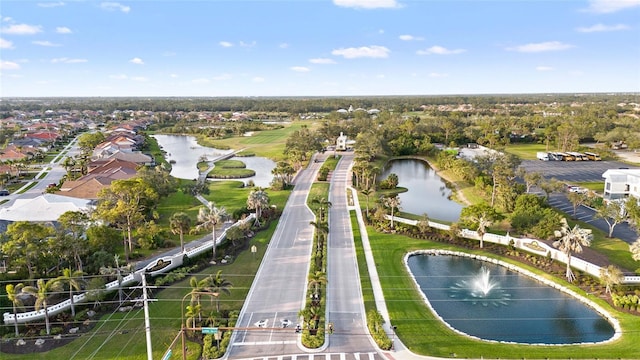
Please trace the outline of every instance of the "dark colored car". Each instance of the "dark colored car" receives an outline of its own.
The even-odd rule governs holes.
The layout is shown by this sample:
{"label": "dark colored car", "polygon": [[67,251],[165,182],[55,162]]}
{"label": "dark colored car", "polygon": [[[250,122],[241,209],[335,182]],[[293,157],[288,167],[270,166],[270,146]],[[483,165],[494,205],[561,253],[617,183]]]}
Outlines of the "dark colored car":
{"label": "dark colored car", "polygon": [[0,196],[6,196],[10,195],[10,192],[7,190],[0,190]]}

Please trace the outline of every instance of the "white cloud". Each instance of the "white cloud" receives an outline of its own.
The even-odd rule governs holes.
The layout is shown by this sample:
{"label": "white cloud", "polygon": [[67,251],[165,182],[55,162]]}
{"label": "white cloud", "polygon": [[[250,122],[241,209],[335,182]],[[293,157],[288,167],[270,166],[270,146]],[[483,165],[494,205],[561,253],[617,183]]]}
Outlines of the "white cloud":
{"label": "white cloud", "polygon": [[193,79],[191,82],[195,84],[206,84],[210,83],[210,80],[206,78],[195,78],[197,79]]}
{"label": "white cloud", "polygon": [[177,78],[180,77],[176,74],[170,74],[169,76],[172,78]]}
{"label": "white cloud", "polygon": [[416,36],[405,34],[407,35],[400,35],[399,38],[400,40],[407,41],[414,41],[425,40],[421,37],[414,37]]}
{"label": "white cloud", "polygon": [[446,73],[442,73],[432,72],[428,74],[429,77],[436,78],[442,78],[450,76]]}
{"label": "white cloud", "polygon": [[18,24],[13,24],[8,26],[1,29],[1,32],[6,34],[21,35],[31,35],[36,34],[42,32],[42,27],[38,25]]}
{"label": "white cloud", "polygon": [[72,30],[67,27],[56,27],[56,33],[63,34],[71,34],[72,32]]}
{"label": "white cloud", "polygon": [[11,41],[0,38],[0,49],[14,49],[13,44]]}
{"label": "white cloud", "polygon": [[417,51],[417,54],[422,55],[433,55],[431,54],[440,55],[447,55],[458,54],[466,52],[466,50],[464,49],[448,49],[441,46],[436,45],[426,49]]}
{"label": "white cloud", "polygon": [[131,80],[139,82],[145,82],[149,81],[149,79],[145,77],[139,76],[135,76],[137,77],[131,77]]}
{"label": "white cloud", "polygon": [[18,70],[20,69],[20,65],[17,63],[9,61],[0,61],[0,70]]}
{"label": "white cloud", "polygon": [[347,59],[362,58],[364,57],[369,58],[386,58],[389,56],[390,50],[386,47],[374,45],[375,46],[367,46],[356,48],[345,48],[333,50],[331,54],[338,56],[342,56]]}
{"label": "white cloud", "polygon": [[309,72],[310,70],[309,68],[301,66],[294,66],[290,68],[290,69],[295,72]]}
{"label": "white cloud", "polygon": [[565,50],[574,47],[573,45],[567,44],[557,41],[549,41],[551,42],[533,43],[507,48],[507,50],[512,51],[528,53],[532,53],[552,51],[556,51]]}
{"label": "white cloud", "polygon": [[242,41],[240,41],[239,46],[244,47],[254,47],[256,45],[256,41],[254,41],[250,43],[246,43]]}
{"label": "white cloud", "polygon": [[626,30],[630,29],[630,27],[626,25],[622,24],[612,25],[608,25],[600,24],[601,23],[588,27],[580,27],[576,29],[579,32],[585,33],[598,32],[602,32],[617,31]]}
{"label": "white cloud", "polygon": [[49,41],[32,41],[33,44],[41,46],[50,47],[58,47],[62,45],[54,43],[53,43]]}
{"label": "white cloud", "polygon": [[225,47],[233,47],[233,44],[229,42],[225,41],[220,41],[219,44],[220,46]]}
{"label": "white cloud", "polygon": [[254,77],[252,80],[252,81],[257,83],[261,83],[265,81],[265,78],[261,77]]}
{"label": "white cloud", "polygon": [[127,75],[123,74],[118,74],[114,75],[110,75],[109,78],[117,80],[123,80],[128,79]]}
{"label": "white cloud", "polygon": [[327,58],[312,58],[314,59],[309,59],[309,62],[315,64],[336,64],[336,63],[333,59]]}
{"label": "white cloud", "polygon": [[77,58],[73,59],[74,58],[61,57],[63,58],[55,58],[51,59],[51,63],[65,63],[69,64],[74,63],[85,63],[89,61],[86,59],[81,59]]}
{"label": "white cloud", "polygon": [[64,6],[65,4],[66,3],[59,1],[61,2],[52,2],[40,3],[36,4],[40,7],[49,8]]}
{"label": "white cloud", "polygon": [[129,13],[131,9],[129,6],[126,6],[121,4],[117,2],[104,2],[100,4],[100,6],[103,10],[112,11],[120,11],[125,13]]}
{"label": "white cloud", "polygon": [[398,8],[403,7],[395,0],[333,0],[333,3],[338,6],[344,7],[355,8],[371,9],[378,8]]}
{"label": "white cloud", "polygon": [[135,57],[128,61],[131,63],[139,65],[143,65],[144,63],[144,62],[141,58]]}
{"label": "white cloud", "polygon": [[213,79],[217,81],[222,80],[227,80],[232,79],[232,75],[230,74],[220,74],[222,75],[214,76]]}
{"label": "white cloud", "polygon": [[599,13],[611,13],[626,9],[640,6],[640,0],[590,0],[588,8],[584,10],[588,12]]}
{"label": "white cloud", "polygon": [[289,47],[289,44],[287,43],[281,43],[278,47],[282,49],[285,49]]}
{"label": "white cloud", "polygon": [[553,67],[545,66],[537,66],[535,69],[538,71],[551,71],[555,69]]}

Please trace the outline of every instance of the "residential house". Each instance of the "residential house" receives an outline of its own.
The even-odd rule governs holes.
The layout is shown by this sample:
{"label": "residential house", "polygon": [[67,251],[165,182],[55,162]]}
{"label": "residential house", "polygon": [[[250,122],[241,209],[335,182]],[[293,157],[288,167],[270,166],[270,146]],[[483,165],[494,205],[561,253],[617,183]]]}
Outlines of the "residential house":
{"label": "residential house", "polygon": [[55,194],[63,195],[69,197],[93,200],[97,200],[99,192],[104,188],[108,188],[113,181],[118,180],[126,180],[138,175],[136,170],[126,166],[119,166],[106,169],[96,168],[90,173],[72,181],[66,181],[60,186],[60,190]]}

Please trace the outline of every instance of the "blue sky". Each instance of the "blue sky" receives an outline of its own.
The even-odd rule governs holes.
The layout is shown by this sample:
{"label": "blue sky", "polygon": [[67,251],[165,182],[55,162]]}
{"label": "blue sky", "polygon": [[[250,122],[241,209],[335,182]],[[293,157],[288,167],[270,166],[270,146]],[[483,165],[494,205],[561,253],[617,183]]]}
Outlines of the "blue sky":
{"label": "blue sky", "polygon": [[412,95],[584,92],[640,92],[640,0],[542,0],[532,1],[510,0],[226,0],[173,1],[169,0],[102,1],[61,1],[3,0],[0,10],[0,96],[11,97],[70,96],[323,96]]}

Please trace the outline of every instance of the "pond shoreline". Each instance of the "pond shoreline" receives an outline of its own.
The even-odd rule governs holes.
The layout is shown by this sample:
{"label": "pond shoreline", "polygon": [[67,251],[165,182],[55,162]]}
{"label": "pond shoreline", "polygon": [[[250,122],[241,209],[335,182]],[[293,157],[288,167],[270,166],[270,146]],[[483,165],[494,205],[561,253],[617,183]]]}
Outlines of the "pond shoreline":
{"label": "pond shoreline", "polygon": [[439,168],[426,157],[414,155],[408,155],[404,156],[401,156],[389,158],[385,163],[385,168],[388,163],[394,160],[398,160],[409,159],[418,160],[426,162],[433,170],[436,174],[448,183],[453,188],[454,192],[453,196],[454,200],[464,206],[472,205],[472,202],[467,199],[464,194],[460,189],[457,182],[452,179],[448,175],[443,173]]}

